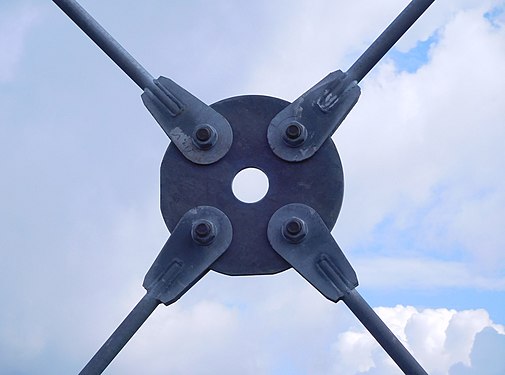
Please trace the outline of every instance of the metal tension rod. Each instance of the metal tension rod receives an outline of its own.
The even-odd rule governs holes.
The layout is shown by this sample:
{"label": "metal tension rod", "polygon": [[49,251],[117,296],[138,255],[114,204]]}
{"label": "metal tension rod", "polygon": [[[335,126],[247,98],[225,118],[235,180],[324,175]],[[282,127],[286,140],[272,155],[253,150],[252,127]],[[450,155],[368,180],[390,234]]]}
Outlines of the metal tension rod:
{"label": "metal tension rod", "polygon": [[271,218],[268,227],[268,237],[273,249],[290,264],[303,277],[328,299],[334,302],[343,301],[399,367],[407,375],[428,375],[422,367],[357,291],[358,281],[354,270],[317,212],[310,207],[302,204],[289,204],[277,210]]}
{"label": "metal tension rod", "polygon": [[360,82],[368,73],[383,57],[428,8],[435,0],[413,0],[380,35],[349,69],[346,73],[349,82],[354,81]]}
{"label": "metal tension rod", "polygon": [[83,8],[74,0],[52,0],[86,34],[120,67],[143,91],[142,100],[155,119],[171,140],[187,159],[197,164],[211,164],[221,159],[231,147],[233,135],[230,125],[223,116],[168,78],[162,77],[155,79]]}
{"label": "metal tension rod", "polygon": [[81,371],[78,375],[92,375],[101,374],[128,342],[147,319],[161,302],[148,293],[142,298],[134,308],[92,358]]}
{"label": "metal tension rod", "polygon": [[435,0],[413,0],[409,4],[345,73],[340,70],[334,71],[324,78],[274,117],[268,129],[268,142],[273,152],[281,159],[292,162],[300,162],[313,156],[323,144],[337,129],[357,102],[360,95],[360,89],[358,84],[426,10]]}
{"label": "metal tension rod", "polygon": [[[94,43],[107,55],[143,90],[149,89],[157,91],[158,93],[159,89],[155,84],[153,76],[130,54],[75,0],[52,0]],[[180,103],[178,103],[172,98],[166,95],[158,95],[163,102],[172,113],[180,113],[182,109]]]}
{"label": "metal tension rod", "polygon": [[413,356],[403,345],[365,300],[356,289],[351,289],[342,299],[342,300],[377,341],[404,373],[410,375],[427,375],[427,373],[421,366]]}
{"label": "metal tension rod", "polygon": [[175,302],[209,271],[211,265],[227,250],[232,239],[233,230],[231,223],[226,215],[218,209],[208,206],[200,206],[190,210],[182,217],[146,275],[143,284],[147,292],[144,296],[80,372],[79,375],[96,375],[102,373],[153,312],[159,304],[169,305]]}
{"label": "metal tension rod", "polygon": [[[321,109],[326,110],[335,104],[336,101],[347,91],[363,79],[398,41],[413,25],[429,7],[436,0],[412,0],[403,10],[366,50],[342,76],[342,79],[338,79],[328,85],[325,92],[318,102]],[[331,74],[339,73],[338,71]]]}
{"label": "metal tension rod", "polygon": [[153,85],[153,78],[149,72],[136,60],[79,4],[74,0],[52,0],[69,18],[73,20],[80,29],[85,33],[134,81],[142,90]]}
{"label": "metal tension rod", "polygon": [[168,78],[162,77],[155,79],[82,7],[74,0],[52,0],[55,4],[92,39],[143,91],[142,100],[155,119],[171,140],[187,159],[197,164],[211,164],[222,158],[229,150],[233,141],[233,133],[227,120],[220,114],[196,97]]}

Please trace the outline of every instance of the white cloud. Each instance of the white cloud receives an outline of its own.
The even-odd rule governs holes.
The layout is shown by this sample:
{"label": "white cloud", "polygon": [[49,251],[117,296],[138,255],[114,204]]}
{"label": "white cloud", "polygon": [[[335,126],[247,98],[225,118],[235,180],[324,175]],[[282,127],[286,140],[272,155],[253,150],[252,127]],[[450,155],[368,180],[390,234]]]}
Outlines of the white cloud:
{"label": "white cloud", "polygon": [[505,335],[498,333],[494,328],[486,328],[476,335],[473,348],[470,355],[471,365],[460,362],[451,367],[450,371],[450,375],[502,375],[505,371],[505,361],[500,361],[496,362],[493,358],[504,358],[505,354]]}
{"label": "white cloud", "polygon": [[503,117],[505,119],[504,94],[505,76],[499,72],[505,64],[505,28],[497,28],[484,18],[481,8],[458,12],[441,31],[439,41],[430,51],[430,61],[414,74],[399,73],[391,61],[384,64],[363,83],[363,93],[359,103],[334,137],[341,153],[346,174],[346,192],[342,214],[334,232],[344,249],[373,247],[373,251],[381,250],[388,254],[413,253],[445,258],[454,257],[471,261],[475,270],[481,273],[501,273],[505,265],[503,226],[505,207],[505,176],[501,161],[505,160]]}
{"label": "white cloud", "polygon": [[401,51],[405,52],[414,47],[418,41],[426,40],[433,34],[443,25],[450,23],[453,18],[458,14],[469,10],[483,14],[487,11],[503,3],[503,0],[448,0],[440,2],[434,2],[422,17],[422,22],[416,22],[413,26],[397,44],[395,47]]}
{"label": "white cloud", "polygon": [[[270,26],[272,30],[270,38],[264,46],[268,53],[261,56],[250,77],[247,91],[280,97],[289,100],[293,100],[332,71],[340,69],[345,71],[357,56],[365,50],[368,46],[405,6],[405,1],[399,0],[380,2],[354,1],[343,5],[338,2],[326,0],[316,3],[297,2],[294,6],[290,3],[277,15],[276,23]],[[366,17],[367,22],[359,22]]]}
{"label": "white cloud", "polygon": [[38,17],[38,11],[32,7],[20,7],[0,13],[0,82],[7,82],[14,79],[17,66],[22,56],[24,48],[25,40],[30,30],[33,26]]}
{"label": "white cloud", "polygon": [[[474,349],[475,336],[484,329],[490,327],[496,335],[501,335],[505,340],[505,333],[502,326],[495,325],[484,310],[471,310],[459,311],[443,309],[431,309],[419,310],[413,307],[400,305],[392,308],[380,307],[375,309],[379,315],[419,361],[430,375],[447,375],[452,366],[461,363],[468,367],[472,367],[471,357]],[[358,374],[401,374],[400,370],[392,365],[391,361],[376,343],[369,333],[362,329],[351,329],[342,333],[332,346],[335,354],[334,373],[349,375]],[[501,358],[496,355],[490,358],[493,366],[500,362]],[[489,342],[480,345],[488,346]]]}

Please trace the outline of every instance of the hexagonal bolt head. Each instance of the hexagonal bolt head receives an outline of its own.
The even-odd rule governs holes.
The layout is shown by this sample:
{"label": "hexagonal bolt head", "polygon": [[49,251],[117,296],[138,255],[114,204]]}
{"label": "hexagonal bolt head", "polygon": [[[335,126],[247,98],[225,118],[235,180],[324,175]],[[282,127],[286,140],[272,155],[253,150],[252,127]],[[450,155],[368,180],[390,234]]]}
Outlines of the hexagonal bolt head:
{"label": "hexagonal bolt head", "polygon": [[201,124],[196,127],[192,137],[194,143],[198,148],[203,150],[207,150],[211,148],[216,144],[218,136],[217,132],[213,126],[206,124]]}
{"label": "hexagonal bolt head", "polygon": [[305,238],[307,234],[308,230],[306,223],[302,220],[296,217],[294,217],[289,219],[283,224],[282,229],[282,234],[284,238],[288,241],[292,243],[298,243],[302,242]]}
{"label": "hexagonal bolt head", "polygon": [[202,219],[194,222],[192,226],[192,230],[191,234],[192,238],[197,244],[202,245],[207,245],[211,244],[214,240],[216,235],[216,229],[213,223],[207,220]]}
{"label": "hexagonal bolt head", "polygon": [[304,143],[307,137],[307,131],[304,125],[303,125],[297,121],[291,121],[286,127],[283,135],[283,139],[286,144],[291,147],[297,147]]}

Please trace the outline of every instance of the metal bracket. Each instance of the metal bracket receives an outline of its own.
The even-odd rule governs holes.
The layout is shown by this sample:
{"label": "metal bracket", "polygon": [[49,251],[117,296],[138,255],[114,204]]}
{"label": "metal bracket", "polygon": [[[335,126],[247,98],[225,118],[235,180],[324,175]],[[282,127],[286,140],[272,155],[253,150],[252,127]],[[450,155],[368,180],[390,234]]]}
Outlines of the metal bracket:
{"label": "metal bracket", "polygon": [[162,76],[152,82],[155,84],[145,88],[141,97],[144,104],[171,140],[187,159],[197,164],[211,164],[221,159],[229,150],[233,141],[233,134],[230,124],[223,116],[168,78]]}
{"label": "metal bracket", "polygon": [[336,302],[341,299],[351,290],[358,286],[358,280],[355,272],[343,253],[334,240],[330,232],[317,212],[309,206],[301,204],[289,204],[278,209],[271,218],[268,227],[268,239],[273,249],[280,255],[311,284],[327,298],[332,301]]}
{"label": "metal bracket", "polygon": [[339,70],[331,73],[288,106],[273,118],[268,128],[268,141],[272,150],[277,156],[286,161],[297,162],[307,159],[314,155],[326,140],[331,136],[346,117],[358,100],[361,90],[355,81],[349,81],[346,74]]}
{"label": "metal bracket", "polygon": [[166,305],[173,303],[195,284],[209,269],[212,264],[227,250],[232,240],[232,224],[226,215],[216,208],[208,206],[201,206],[189,210],[181,219],[174,230],[146,275],[143,284],[148,293],[158,300]]}

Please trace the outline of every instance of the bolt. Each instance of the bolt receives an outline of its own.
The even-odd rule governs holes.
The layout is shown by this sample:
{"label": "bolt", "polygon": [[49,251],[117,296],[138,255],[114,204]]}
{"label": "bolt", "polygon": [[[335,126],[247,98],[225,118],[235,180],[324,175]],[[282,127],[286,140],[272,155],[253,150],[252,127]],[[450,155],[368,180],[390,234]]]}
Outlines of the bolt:
{"label": "bolt", "polygon": [[199,141],[204,142],[208,141],[211,137],[212,133],[210,128],[206,126],[205,126],[198,128],[196,131],[196,139]]}
{"label": "bolt", "polygon": [[290,124],[286,129],[286,135],[289,139],[294,140],[301,136],[302,132],[302,129],[298,126],[295,124]]}
{"label": "bolt", "polygon": [[286,128],[283,137],[284,142],[291,147],[297,147],[304,143],[306,139],[307,135],[307,131],[305,127],[300,123],[296,121],[292,121]]}
{"label": "bolt", "polygon": [[191,235],[193,240],[200,245],[208,245],[212,243],[215,239],[216,231],[213,223],[207,220],[197,220],[197,221],[193,223]]}
{"label": "bolt", "polygon": [[307,234],[308,230],[305,222],[297,217],[292,217],[285,222],[282,227],[282,231],[283,237],[287,240],[292,243],[298,243],[302,242],[305,238]]}
{"label": "bolt", "polygon": [[201,222],[203,223],[198,223],[195,228],[195,234],[200,238],[208,236],[210,233],[212,228],[211,227],[208,223],[205,223]]}
{"label": "bolt", "polygon": [[203,150],[207,150],[211,148],[215,145],[217,141],[218,135],[215,129],[211,126],[207,124],[202,124],[197,126],[194,132],[193,137],[193,142],[198,148]]}
{"label": "bolt", "polygon": [[290,220],[286,225],[286,229],[289,234],[292,235],[296,235],[300,233],[302,229],[302,224],[299,220],[293,219],[295,220]]}

